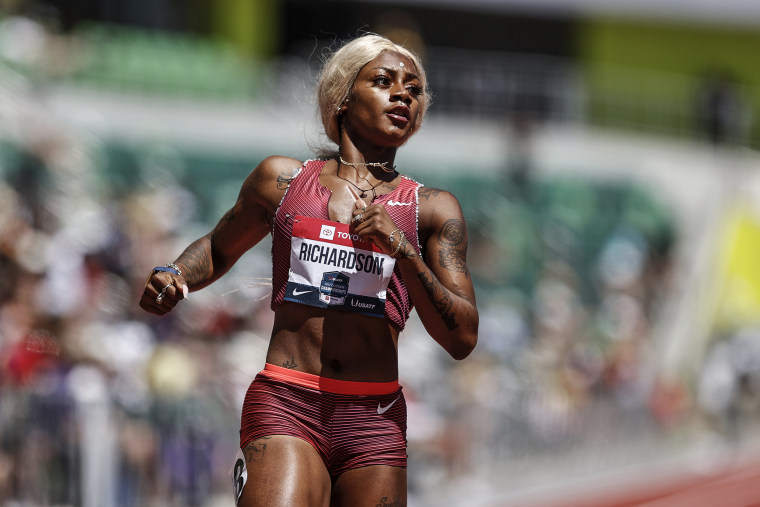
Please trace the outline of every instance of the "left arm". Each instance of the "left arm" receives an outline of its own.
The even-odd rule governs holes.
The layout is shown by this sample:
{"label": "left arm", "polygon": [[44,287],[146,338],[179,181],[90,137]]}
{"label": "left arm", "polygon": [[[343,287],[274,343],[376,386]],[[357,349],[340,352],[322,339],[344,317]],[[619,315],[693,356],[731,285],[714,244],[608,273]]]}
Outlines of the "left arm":
{"label": "left arm", "polygon": [[[458,201],[451,193],[423,186],[419,191],[420,200],[419,219],[420,241],[424,241],[423,251],[426,258],[421,259],[412,246],[404,239],[396,256],[403,279],[426,331],[455,359],[463,359],[469,355],[476,345],[479,319],[471,276],[466,259],[468,236],[466,224]],[[365,213],[371,217],[355,229],[362,235],[369,235],[384,251],[393,252],[397,244],[389,246],[388,235],[395,227],[384,209],[371,211],[369,206]],[[354,215],[361,211],[356,209]]]}
{"label": "left arm", "polygon": [[450,193],[424,187],[420,191],[420,241],[425,241],[422,249],[425,257],[423,262],[408,242],[402,244],[397,261],[406,285],[422,322],[429,334],[455,359],[463,359],[471,353],[477,343],[479,318],[471,276],[466,259],[468,236],[466,224],[458,201]]}

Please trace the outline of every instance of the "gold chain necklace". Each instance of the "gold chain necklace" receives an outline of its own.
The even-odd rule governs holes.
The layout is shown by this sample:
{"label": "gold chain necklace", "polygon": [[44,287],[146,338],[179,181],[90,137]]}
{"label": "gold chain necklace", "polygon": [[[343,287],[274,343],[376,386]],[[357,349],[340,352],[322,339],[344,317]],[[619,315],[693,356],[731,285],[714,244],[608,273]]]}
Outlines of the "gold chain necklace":
{"label": "gold chain necklace", "polygon": [[341,163],[345,165],[354,167],[354,168],[363,166],[376,167],[381,168],[385,172],[389,174],[395,172],[396,166],[387,167],[387,162],[348,162],[342,159],[342,156],[339,155],[339,159]]}

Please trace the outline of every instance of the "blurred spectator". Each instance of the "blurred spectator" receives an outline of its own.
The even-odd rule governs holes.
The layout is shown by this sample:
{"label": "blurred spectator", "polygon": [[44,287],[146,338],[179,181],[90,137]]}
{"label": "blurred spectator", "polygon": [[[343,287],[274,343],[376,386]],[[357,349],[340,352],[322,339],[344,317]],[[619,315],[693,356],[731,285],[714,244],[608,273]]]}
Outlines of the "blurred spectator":
{"label": "blurred spectator", "polygon": [[696,111],[698,131],[715,145],[731,144],[730,145],[740,144],[746,141],[746,136],[749,131],[749,110],[742,97],[737,83],[728,72],[713,71],[706,74],[697,95]]}
{"label": "blurred spectator", "polygon": [[533,168],[533,135],[537,125],[532,112],[521,110],[516,110],[508,118],[508,138],[509,154],[507,166],[507,173],[510,186],[506,194],[512,196],[516,199],[530,200],[531,183]]}

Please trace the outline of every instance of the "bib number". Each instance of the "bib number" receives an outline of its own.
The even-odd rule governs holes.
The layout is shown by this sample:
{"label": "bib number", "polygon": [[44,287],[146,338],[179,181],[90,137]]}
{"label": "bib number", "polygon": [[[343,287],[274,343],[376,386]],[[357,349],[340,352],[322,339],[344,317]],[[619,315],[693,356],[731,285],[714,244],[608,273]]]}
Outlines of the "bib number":
{"label": "bib number", "polygon": [[233,482],[236,506],[238,504],[247,480],[247,469],[243,458],[239,457],[236,461],[233,470]]}

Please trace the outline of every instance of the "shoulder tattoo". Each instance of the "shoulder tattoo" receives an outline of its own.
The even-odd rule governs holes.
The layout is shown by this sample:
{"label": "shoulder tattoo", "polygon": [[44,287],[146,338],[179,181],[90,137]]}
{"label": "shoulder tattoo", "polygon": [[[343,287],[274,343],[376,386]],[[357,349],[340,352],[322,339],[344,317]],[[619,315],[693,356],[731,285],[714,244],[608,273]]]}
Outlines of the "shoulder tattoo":
{"label": "shoulder tattoo", "polygon": [[282,174],[278,175],[276,182],[277,188],[279,190],[286,190],[295,177],[292,175],[282,173]]}
{"label": "shoulder tattoo", "polygon": [[428,200],[431,196],[435,197],[441,193],[441,190],[436,188],[426,187],[419,187],[418,193],[419,199],[423,199]]}

